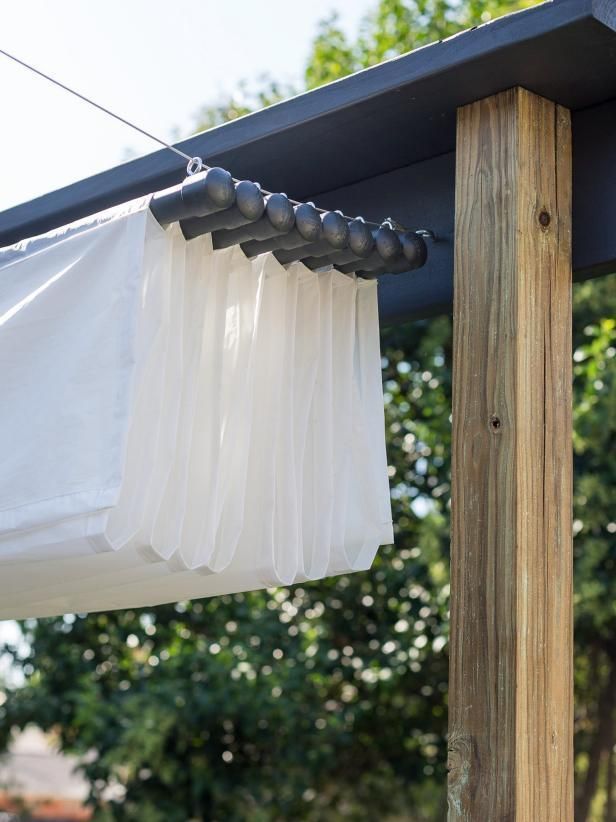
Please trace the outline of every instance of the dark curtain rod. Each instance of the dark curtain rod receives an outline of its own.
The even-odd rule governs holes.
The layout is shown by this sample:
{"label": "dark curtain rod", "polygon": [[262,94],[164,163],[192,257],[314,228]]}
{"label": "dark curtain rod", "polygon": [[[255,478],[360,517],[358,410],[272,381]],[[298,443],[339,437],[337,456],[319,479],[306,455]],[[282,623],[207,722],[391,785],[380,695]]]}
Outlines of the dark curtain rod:
{"label": "dark curtain rod", "polygon": [[401,273],[422,267],[428,258],[424,238],[415,232],[399,230],[385,223],[381,225],[347,217],[340,212],[320,210],[311,203],[299,203],[280,193],[269,193],[253,182],[236,180],[224,169],[213,167],[186,178],[183,182],[153,195],[149,208],[162,226],[179,221],[184,236],[189,239],[208,233],[212,234],[214,248],[224,248],[238,244],[249,258],[270,250],[282,264],[300,260],[312,270],[332,264],[345,273],[356,273],[362,277],[373,278],[385,273]]}

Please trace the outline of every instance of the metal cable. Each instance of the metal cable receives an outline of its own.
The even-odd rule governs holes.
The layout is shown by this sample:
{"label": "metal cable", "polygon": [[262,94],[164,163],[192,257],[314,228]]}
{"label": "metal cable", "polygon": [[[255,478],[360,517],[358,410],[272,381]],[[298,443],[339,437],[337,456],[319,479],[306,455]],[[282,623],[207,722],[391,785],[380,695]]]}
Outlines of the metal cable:
{"label": "metal cable", "polygon": [[78,98],[126,125],[145,136],[161,145],[192,163],[197,158],[193,158],[169,143],[110,110],[52,77],[40,70],[2,49],[0,49],[1,54],[17,63]]}
{"label": "metal cable", "polygon": [[[188,176],[210,168],[198,157],[192,157],[166,141],[137,125],[54,78],[14,55],[0,48],[0,54],[29,70],[67,92],[150,139],[188,161],[187,172]],[[366,220],[367,225],[375,227],[386,225],[402,229],[391,218],[387,219],[380,223]],[[268,196],[272,193],[258,185],[263,195]],[[288,198],[292,205],[300,205],[300,201]],[[314,206],[319,213],[326,214],[326,209]],[[240,181],[233,178],[236,183]]]}

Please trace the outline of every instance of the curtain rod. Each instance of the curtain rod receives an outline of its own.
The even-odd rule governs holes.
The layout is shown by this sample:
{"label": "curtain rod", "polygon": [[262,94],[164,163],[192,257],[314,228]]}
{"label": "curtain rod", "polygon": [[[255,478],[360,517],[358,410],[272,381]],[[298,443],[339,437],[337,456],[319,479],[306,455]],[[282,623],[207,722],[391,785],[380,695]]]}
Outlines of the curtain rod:
{"label": "curtain rod", "polygon": [[419,233],[399,229],[386,220],[382,225],[344,216],[341,212],[320,210],[312,203],[301,203],[288,198],[286,194],[266,192],[257,182],[235,180],[229,172],[221,168],[213,167],[188,177],[181,183],[154,194],[150,204],[151,211],[160,224],[165,226],[178,221],[186,240],[211,232],[214,248],[223,248],[238,244],[249,258],[270,250],[282,264],[300,260],[312,270],[334,264],[342,272],[370,278],[386,273],[401,273],[422,267],[427,259],[427,245]]}

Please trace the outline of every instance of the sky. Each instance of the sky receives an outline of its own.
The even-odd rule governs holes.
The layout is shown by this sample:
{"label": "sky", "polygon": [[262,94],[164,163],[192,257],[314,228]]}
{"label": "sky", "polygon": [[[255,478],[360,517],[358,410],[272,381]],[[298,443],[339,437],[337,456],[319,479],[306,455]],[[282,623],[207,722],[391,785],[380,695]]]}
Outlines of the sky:
{"label": "sky", "polygon": [[[258,3],[247,0],[105,0],[101,4],[79,0],[22,0],[1,5],[0,47],[166,140],[190,133],[197,110],[232,93],[241,80],[256,81],[264,73],[281,82],[299,84],[318,22],[335,10],[345,31],[353,35],[363,14],[375,5],[374,0],[262,0]],[[0,140],[0,211],[123,162],[129,157],[157,150],[157,145],[0,55],[0,83],[4,110]]]}

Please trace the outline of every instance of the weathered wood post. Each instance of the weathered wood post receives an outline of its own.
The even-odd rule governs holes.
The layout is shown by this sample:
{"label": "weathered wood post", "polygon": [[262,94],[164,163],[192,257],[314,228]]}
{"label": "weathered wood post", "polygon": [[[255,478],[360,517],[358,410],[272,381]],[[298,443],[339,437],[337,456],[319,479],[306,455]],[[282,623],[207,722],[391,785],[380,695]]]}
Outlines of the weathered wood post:
{"label": "weathered wood post", "polygon": [[573,822],[572,568],[571,319],[571,158],[569,111],[518,87],[461,108],[458,113],[457,144],[454,312],[451,624],[449,751],[449,822]]}

